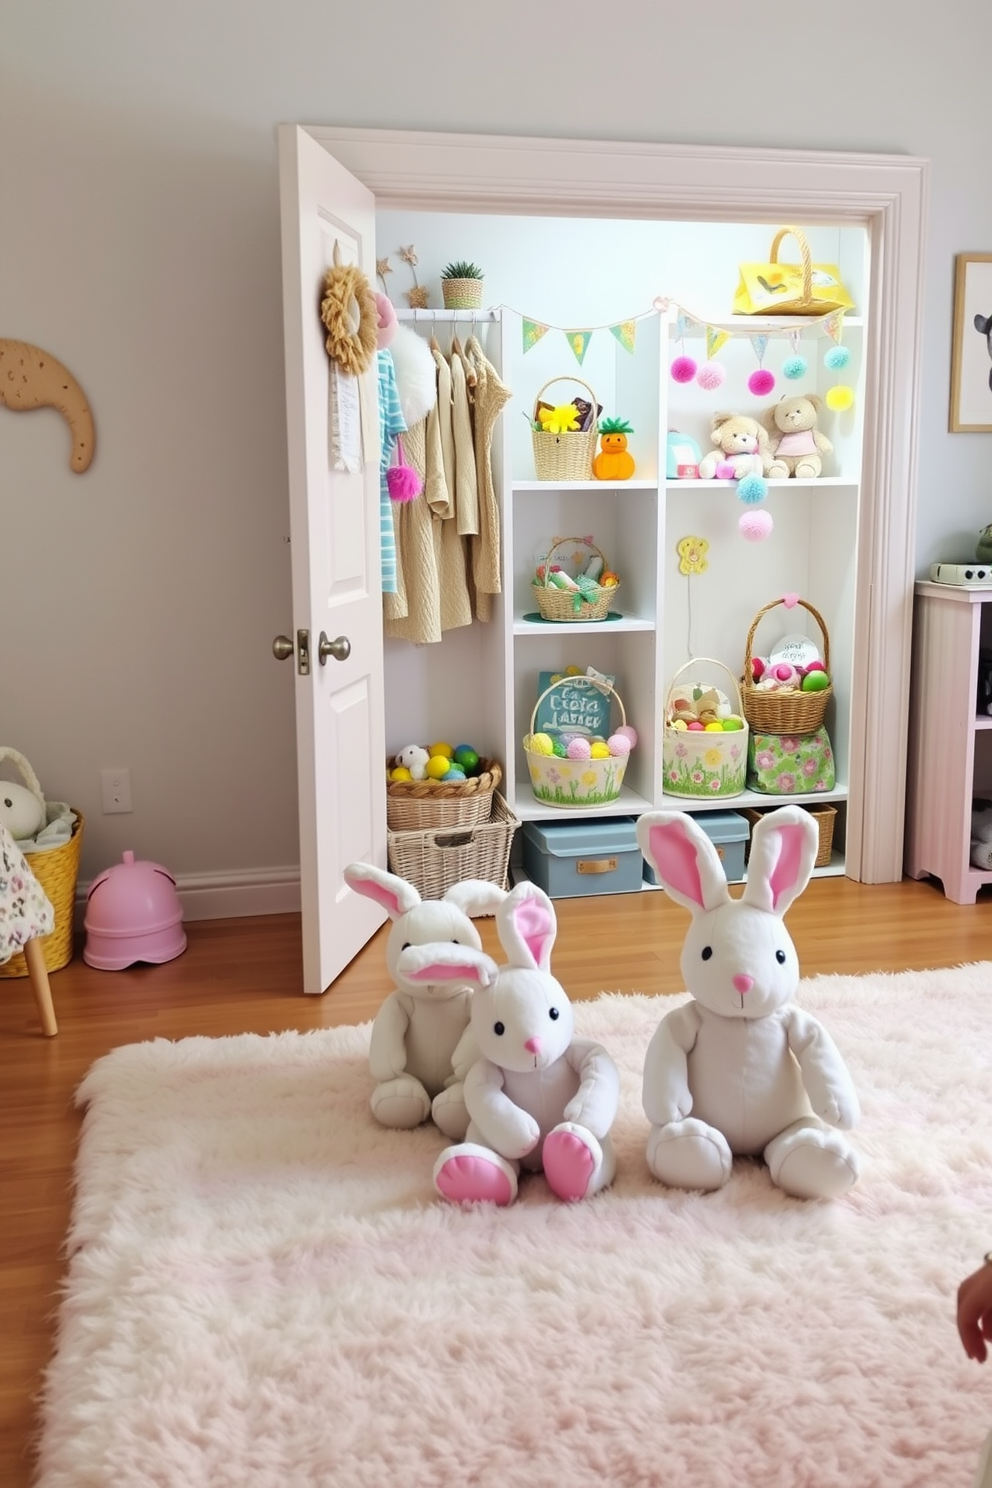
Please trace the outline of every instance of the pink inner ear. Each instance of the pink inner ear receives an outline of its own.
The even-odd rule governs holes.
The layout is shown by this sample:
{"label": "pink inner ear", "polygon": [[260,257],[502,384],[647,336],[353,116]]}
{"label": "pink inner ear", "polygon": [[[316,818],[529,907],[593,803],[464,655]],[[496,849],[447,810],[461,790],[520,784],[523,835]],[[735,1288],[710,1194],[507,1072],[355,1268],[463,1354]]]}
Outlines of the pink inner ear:
{"label": "pink inner ear", "polygon": [[536,963],[540,966],[545,945],[552,934],[552,922],[546,906],[539,899],[526,899],[514,908],[513,916],[515,928],[527,946]]}
{"label": "pink inner ear", "polygon": [[798,881],[804,838],[803,829],[797,826],[786,826],[776,830],[779,843],[779,855],[769,878],[769,887],[772,897],[773,907],[777,908],[779,899],[783,893],[793,890]]}
{"label": "pink inner ear", "polygon": [[451,980],[468,980],[477,981],[479,976],[479,968],[473,965],[466,965],[438,964],[425,967],[411,973],[406,974],[409,980],[431,982],[439,982]]}
{"label": "pink inner ear", "polygon": [[696,848],[681,822],[652,826],[649,830],[649,842],[662,881],[702,908],[704,904],[703,893]]}
{"label": "pink inner ear", "polygon": [[398,918],[402,912],[396,894],[384,886],[371,879],[362,879],[351,882],[351,887],[357,892],[381,904],[393,918]]}

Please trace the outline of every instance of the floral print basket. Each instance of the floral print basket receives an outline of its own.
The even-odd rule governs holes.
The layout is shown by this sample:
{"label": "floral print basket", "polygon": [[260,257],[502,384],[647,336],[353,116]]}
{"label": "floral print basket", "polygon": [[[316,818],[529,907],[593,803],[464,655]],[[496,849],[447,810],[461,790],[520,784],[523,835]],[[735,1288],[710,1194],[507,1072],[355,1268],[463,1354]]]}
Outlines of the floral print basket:
{"label": "floral print basket", "polygon": [[[748,757],[749,726],[743,716],[739,685],[726,665],[712,658],[699,658],[684,664],[675,674],[666,699],[663,744],[663,790],[666,795],[702,799],[719,799],[739,795],[744,791]],[[692,731],[676,729],[668,724],[678,677],[691,667],[697,674],[704,667],[719,667],[730,679],[733,690],[731,700],[736,706],[733,716],[740,720],[741,726],[733,731],[722,732]]]}
{"label": "floral print basket", "polygon": [[[544,805],[563,808],[599,806],[613,803],[619,798],[628,758],[626,754],[612,754],[606,758],[573,759],[539,752],[527,746],[533,737],[539,704],[555,689],[553,685],[540,694],[531,715],[530,730],[523,743],[533,794]],[[609,691],[619,704],[622,728],[627,724],[623,702],[616,690],[610,687]],[[590,680],[577,675],[568,679],[571,686],[589,681],[589,686],[596,685]]]}
{"label": "floral print basket", "polygon": [[752,733],[749,741],[747,783],[752,790],[772,795],[789,796],[832,790],[835,785],[835,765],[830,740],[825,727],[821,727],[809,733],[793,735]]}

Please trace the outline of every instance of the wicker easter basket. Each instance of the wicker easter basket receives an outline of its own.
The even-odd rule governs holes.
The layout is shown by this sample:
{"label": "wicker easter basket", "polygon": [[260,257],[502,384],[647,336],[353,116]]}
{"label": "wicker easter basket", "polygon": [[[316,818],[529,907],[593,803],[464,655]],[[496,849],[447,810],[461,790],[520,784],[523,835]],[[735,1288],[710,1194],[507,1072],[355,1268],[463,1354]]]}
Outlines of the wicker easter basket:
{"label": "wicker easter basket", "polygon": [[387,762],[387,828],[392,831],[426,831],[444,827],[473,826],[489,821],[492,813],[494,792],[502,778],[502,768],[496,761],[481,759],[479,774],[460,782],[446,782],[430,780],[392,781],[388,774],[396,762],[391,758]]}
{"label": "wicker easter basket", "polygon": [[603,559],[603,572],[607,569],[605,554],[587,537],[565,537],[554,543],[540,566],[543,570],[543,578],[536,577],[533,582],[534,595],[542,619],[558,622],[600,621],[606,619],[619,589],[619,584],[611,586],[598,585],[586,592],[560,589],[550,582],[554,553],[570,544],[578,545]]}
{"label": "wicker easter basket", "polygon": [[[57,971],[69,963],[73,954],[74,908],[84,824],[83,814],[73,808],[75,820],[69,841],[51,849],[24,853],[25,859],[53,907],[55,916],[53,932],[41,941],[45,964],[49,972]],[[29,976],[26,960],[22,950],[0,965],[0,977],[20,978]]]}
{"label": "wicker easter basket", "polygon": [[[578,806],[599,806],[611,804],[619,798],[628,760],[628,755],[611,755],[607,758],[575,760],[541,753],[528,747],[525,739],[524,748],[533,794],[543,805],[568,809]],[[532,711],[528,738],[533,735],[540,703],[555,689],[555,683],[540,694]],[[581,675],[568,678],[570,686],[598,686],[605,691],[607,687]],[[609,687],[610,695],[617,700],[621,715],[621,727],[627,723],[623,702],[616,689]]]}
{"label": "wicker easter basket", "polygon": [[[823,724],[827,705],[833,693],[832,683],[819,692],[805,692],[799,689],[759,690],[752,679],[753,643],[756,631],[763,616],[784,602],[776,599],[759,610],[747,633],[741,694],[744,714],[755,733],[799,735],[812,733]],[[799,598],[798,602],[816,620],[823,637],[823,660],[826,673],[830,675],[829,636],[822,614],[806,601]]]}
{"label": "wicker easter basket", "polygon": [[[593,480],[593,461],[598,441],[598,401],[592,388],[580,378],[565,375],[550,379],[539,391],[535,398],[532,420],[532,440],[537,480],[560,482]],[[556,433],[533,427],[537,420],[538,405],[544,392],[556,382],[576,383],[588,392],[592,407],[592,425],[591,429]]]}

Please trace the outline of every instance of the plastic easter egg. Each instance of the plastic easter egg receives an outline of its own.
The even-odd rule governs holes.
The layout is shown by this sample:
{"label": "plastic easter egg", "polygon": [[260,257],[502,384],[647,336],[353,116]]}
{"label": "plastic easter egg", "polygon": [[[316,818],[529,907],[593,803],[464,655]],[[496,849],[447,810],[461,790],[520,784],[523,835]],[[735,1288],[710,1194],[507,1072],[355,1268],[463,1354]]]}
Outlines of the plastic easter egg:
{"label": "plastic easter egg", "polygon": [[430,756],[425,768],[427,777],[433,780],[441,780],[447,773],[450,767],[450,761],[448,757],[442,754]]}
{"label": "plastic easter egg", "polygon": [[390,772],[390,780],[398,782],[412,780],[411,772],[405,767],[400,766],[393,768]]}
{"label": "plastic easter egg", "polygon": [[805,692],[816,692],[824,690],[830,686],[830,680],[828,674],[822,670],[809,670],[802,680],[801,689]]}
{"label": "plastic easter egg", "polygon": [[743,720],[734,714],[723,719],[721,725],[722,729],[729,732],[742,730],[743,726]]}
{"label": "plastic easter egg", "polygon": [[454,762],[460,765],[467,775],[477,774],[480,764],[480,759],[477,751],[470,745],[462,744],[455,747],[453,758]]}
{"label": "plastic easter egg", "polygon": [[696,719],[687,724],[687,731],[705,731],[705,725]]}
{"label": "plastic easter egg", "polygon": [[467,779],[464,773],[459,767],[451,766],[440,778],[443,783],[450,783],[463,782]]}
{"label": "plastic easter egg", "polygon": [[713,732],[723,732],[723,725],[722,721],[710,721],[705,724],[704,731]]}
{"label": "plastic easter egg", "polygon": [[545,733],[536,733],[530,736],[528,747],[532,752],[543,755],[551,756],[553,753],[553,742],[549,735]]}
{"label": "plastic easter egg", "polygon": [[438,742],[428,746],[428,753],[430,757],[439,756],[443,756],[450,759],[453,754],[453,749],[450,744],[443,742]]}

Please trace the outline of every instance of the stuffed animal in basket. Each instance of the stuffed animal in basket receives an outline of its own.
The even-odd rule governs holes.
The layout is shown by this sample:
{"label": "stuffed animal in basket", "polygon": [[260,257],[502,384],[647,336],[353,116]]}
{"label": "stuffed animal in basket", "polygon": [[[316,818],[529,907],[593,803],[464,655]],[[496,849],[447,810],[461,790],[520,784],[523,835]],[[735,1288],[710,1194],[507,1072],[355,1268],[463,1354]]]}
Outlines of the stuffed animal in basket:
{"label": "stuffed animal in basket", "polygon": [[433,1176],[438,1191],[453,1202],[486,1200],[505,1206],[516,1198],[520,1168],[544,1174],[554,1194],[567,1201],[588,1197],[613,1181],[615,1160],[609,1134],[619,1105],[619,1075],[611,1057],[600,1044],[575,1037],[573,1008],[563,988],[550,972],[550,956],[558,928],[552,902],[540,887],[526,881],[511,891],[496,911],[496,929],[509,963],[501,967],[487,955],[449,944],[411,947],[401,953],[400,970],[405,978],[433,983],[444,976],[474,980],[470,1033],[480,1055],[465,1075],[464,1098],[471,1119],[464,1142],[448,1148],[437,1159]]}
{"label": "stuffed animal in basket", "polygon": [[974,866],[987,871],[992,868],[992,800],[975,798],[972,803],[972,812],[970,842],[970,863]]}
{"label": "stuffed animal in basket", "polygon": [[740,480],[750,475],[761,476],[767,474],[770,458],[767,432],[758,420],[748,415],[715,413],[712,420],[711,441],[716,448],[704,455],[699,465],[699,478],[709,480],[715,478]]}
{"label": "stuffed animal in basket", "polygon": [[481,951],[481,939],[470,916],[491,914],[507,892],[493,883],[469,879],[450,888],[441,900],[423,901],[417,888],[400,877],[365,863],[353,863],[344,870],[350,888],[384,906],[393,921],[386,945],[386,966],[396,986],[379,1008],[372,1026],[369,1067],[376,1084],[370,1101],[373,1114],[381,1126],[412,1129],[431,1117],[445,1136],[458,1141],[465,1135],[468,1117],[452,1059],[469,1025],[470,977],[410,978],[400,967],[403,951],[443,941],[468,954]]}
{"label": "stuffed animal in basket", "polygon": [[857,1123],[859,1106],[855,1088],[836,1046],[820,1023],[792,1001],[799,982],[798,958],[782,917],[809,880],[818,850],[819,828],[810,813],[791,805],[765,814],[754,827],[744,896],[732,899],[716,849],[698,824],[684,812],[652,812],[638,818],[637,841],[664,889],[693,915],[681,956],[681,969],[692,1000],[666,1014],[649,1043],[643,1073],[643,1107],[652,1125],[646,1154],[651,1171],[663,1184],[681,1189],[716,1190],[729,1179],[734,1156],[764,1157],[773,1183],[794,1197],[836,1198],[852,1186],[860,1172],[857,1155],[842,1132]]}
{"label": "stuffed animal in basket", "polygon": [[0,760],[9,759],[20,771],[26,783],[0,779],[0,821],[16,841],[26,841],[33,838],[45,827],[47,819],[46,803],[40,783],[33,769],[23,754],[10,746],[1,746],[0,751]]}
{"label": "stuffed animal in basket", "polygon": [[769,446],[771,461],[767,473],[772,478],[788,478],[808,479],[819,477],[822,469],[822,455],[832,452],[833,444],[816,426],[822,401],[816,394],[785,396],[764,412],[763,419],[770,435]]}

